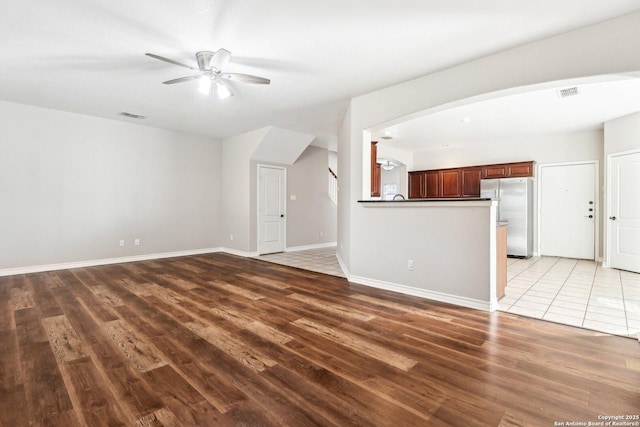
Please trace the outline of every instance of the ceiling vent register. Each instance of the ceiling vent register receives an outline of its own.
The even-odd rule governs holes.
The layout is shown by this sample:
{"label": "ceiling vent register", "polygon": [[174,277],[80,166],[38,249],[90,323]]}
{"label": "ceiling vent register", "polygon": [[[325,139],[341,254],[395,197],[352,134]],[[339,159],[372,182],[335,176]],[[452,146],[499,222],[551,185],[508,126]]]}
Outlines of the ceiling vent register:
{"label": "ceiling vent register", "polygon": [[559,98],[564,98],[578,95],[579,94],[578,89],[577,87],[572,87],[568,88],[562,89],[557,90]]}

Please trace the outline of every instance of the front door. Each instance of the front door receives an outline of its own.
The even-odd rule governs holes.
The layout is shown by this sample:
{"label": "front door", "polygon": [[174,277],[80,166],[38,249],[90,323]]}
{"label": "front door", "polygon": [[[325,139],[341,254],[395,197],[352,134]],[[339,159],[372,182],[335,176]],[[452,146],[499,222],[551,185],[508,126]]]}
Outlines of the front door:
{"label": "front door", "polygon": [[285,169],[280,167],[259,165],[258,178],[259,182],[258,189],[258,253],[261,254],[280,252],[284,251],[285,245]]}
{"label": "front door", "polygon": [[585,163],[550,165],[540,165],[540,251],[541,255],[595,260],[596,188],[596,162]]}
{"label": "front door", "polygon": [[640,152],[614,154],[609,157],[609,166],[608,173],[609,181],[608,230],[610,267],[622,269],[640,273]]}

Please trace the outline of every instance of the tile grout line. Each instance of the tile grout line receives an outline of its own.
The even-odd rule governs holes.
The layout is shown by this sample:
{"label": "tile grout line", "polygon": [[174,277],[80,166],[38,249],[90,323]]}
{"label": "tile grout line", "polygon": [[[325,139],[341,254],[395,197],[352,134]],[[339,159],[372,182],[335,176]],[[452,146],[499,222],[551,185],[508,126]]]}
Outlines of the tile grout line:
{"label": "tile grout line", "polygon": [[[577,260],[569,273],[563,281],[561,286],[555,294],[549,305],[545,311],[542,317],[543,320],[544,318],[553,304],[557,297],[560,292],[565,285],[567,281],[571,276],[580,262],[581,261]],[[586,312],[586,307],[585,309],[585,314]],[[594,275],[595,277],[595,272]]]}
{"label": "tile grout line", "polygon": [[[507,311],[508,312],[515,306],[530,289],[538,283],[541,277],[542,277],[550,270],[559,262],[560,258],[556,258],[555,262],[532,284],[528,287],[526,291],[512,303],[510,307]],[[526,269],[519,273],[514,278],[516,277],[526,270],[527,270],[537,263],[541,260],[542,260],[542,257],[539,259]]]}
{"label": "tile grout line", "polygon": [[585,312],[581,323],[581,327],[584,328],[584,324],[586,320],[586,317],[591,300],[591,298],[595,284],[596,278],[598,272],[598,268],[600,268],[600,264],[596,264],[596,267],[594,271],[593,277],[591,282],[591,286],[587,300],[587,303],[585,308]]}

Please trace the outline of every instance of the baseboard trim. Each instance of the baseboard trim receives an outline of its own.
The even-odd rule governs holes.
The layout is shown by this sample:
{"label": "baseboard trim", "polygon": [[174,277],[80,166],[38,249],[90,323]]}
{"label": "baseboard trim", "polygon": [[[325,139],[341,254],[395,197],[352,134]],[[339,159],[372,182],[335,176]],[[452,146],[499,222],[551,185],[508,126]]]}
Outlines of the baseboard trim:
{"label": "baseboard trim", "polygon": [[222,247],[224,248],[220,248],[220,251],[226,253],[242,257],[248,258],[260,256],[258,252],[250,252],[242,251],[230,248],[226,248]]}
{"label": "baseboard trim", "polygon": [[142,261],[167,258],[197,255],[211,253],[224,252],[242,256],[246,253],[225,248],[207,248],[192,250],[158,253],[132,256],[82,261],[32,266],[3,269],[0,270],[0,277],[7,276],[42,272],[104,265]]}
{"label": "baseboard trim", "polygon": [[328,243],[323,243],[317,244],[307,245],[291,247],[287,247],[284,252],[291,252],[316,249],[321,249],[335,247],[337,246],[337,242],[326,242]]}
{"label": "baseboard trim", "polygon": [[355,283],[376,288],[400,293],[451,304],[488,312],[495,311],[497,304],[491,304],[490,302],[433,291],[408,286],[395,283],[388,282],[357,276],[348,276],[349,281]]}

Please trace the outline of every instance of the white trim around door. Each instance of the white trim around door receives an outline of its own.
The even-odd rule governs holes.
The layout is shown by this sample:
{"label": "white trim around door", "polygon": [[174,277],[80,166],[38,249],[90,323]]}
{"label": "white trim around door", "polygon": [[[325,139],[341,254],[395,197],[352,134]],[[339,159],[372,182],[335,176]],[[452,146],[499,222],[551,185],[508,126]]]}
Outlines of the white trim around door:
{"label": "white trim around door", "polygon": [[636,272],[640,272],[640,197],[638,197],[638,188],[640,188],[640,149],[607,154],[607,186],[606,191],[607,197],[606,228],[606,249],[604,266]]}
{"label": "white trim around door", "polygon": [[286,249],[286,167],[258,164],[257,217],[258,238],[257,247],[258,254],[264,254],[282,252]]}
{"label": "white trim around door", "polygon": [[[588,161],[538,164],[537,179],[537,253],[541,255],[561,256],[572,258],[599,259],[600,245],[600,203],[599,180],[599,160]],[[543,241],[548,232],[545,228],[554,225],[548,216],[559,214],[552,209],[545,210],[545,199],[549,204],[548,194],[544,194],[546,185],[546,191],[567,191],[567,199],[579,197],[572,203],[579,203],[575,206],[569,206],[576,220],[569,218],[561,228],[552,233],[552,238],[559,238],[559,245],[552,245],[558,253],[547,253],[550,246]],[[573,179],[577,176],[589,176],[591,182],[585,185],[589,188],[560,188],[552,182],[544,182],[545,171],[549,172],[549,179],[560,179],[564,176]],[[591,225],[592,237],[588,243],[592,247],[581,249],[562,244],[565,242],[573,241],[578,237],[583,237],[584,227]],[[585,196],[589,192],[589,200],[582,200]],[[563,206],[552,206],[557,209]],[[570,187],[576,187],[575,183]],[[589,218],[590,214],[594,218]]]}

